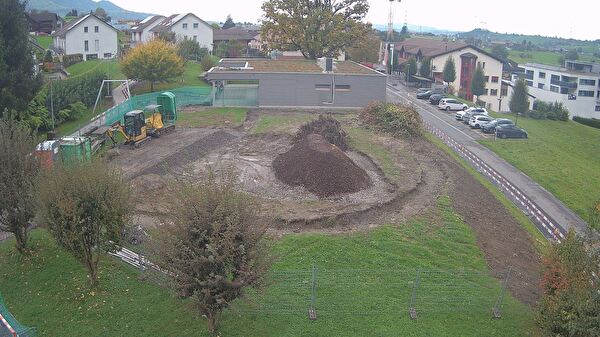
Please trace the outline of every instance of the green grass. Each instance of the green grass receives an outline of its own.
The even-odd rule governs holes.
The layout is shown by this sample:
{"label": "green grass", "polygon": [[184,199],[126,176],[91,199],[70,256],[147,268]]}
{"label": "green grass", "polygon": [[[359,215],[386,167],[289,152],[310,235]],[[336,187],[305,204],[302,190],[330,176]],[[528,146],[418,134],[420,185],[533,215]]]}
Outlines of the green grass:
{"label": "green grass", "polygon": [[[297,277],[296,287],[283,287],[277,283],[271,284],[265,291],[266,303],[288,300],[300,311],[296,314],[267,315],[261,312],[226,311],[222,317],[220,335],[225,336],[488,336],[530,336],[532,316],[530,309],[507,295],[504,303],[502,320],[491,320],[489,306],[498,294],[501,282],[486,275],[488,269],[483,254],[476,245],[474,233],[451,208],[448,197],[442,197],[439,204],[439,221],[416,220],[402,225],[389,225],[368,232],[338,235],[314,234],[288,235],[272,243],[275,262],[271,270],[293,276],[290,270],[309,271],[313,264],[317,266],[317,321],[309,321],[306,312],[310,295],[310,284],[307,279]],[[0,289],[13,314],[24,324],[38,327],[40,336],[204,336],[204,320],[195,315],[187,302],[175,299],[164,289],[139,281],[137,271],[109,258],[102,259],[100,287],[93,294],[87,288],[84,270],[77,261],[56,246],[44,230],[36,230],[33,236],[34,254],[31,259],[23,259],[15,253],[11,242],[0,244]],[[417,305],[421,308],[419,319],[410,321],[407,310],[414,272],[417,268],[451,270],[463,269],[479,271],[472,281],[489,287],[472,287],[466,296],[475,304],[486,304],[480,311],[462,311],[460,305],[435,306],[436,298],[425,292],[419,294]],[[392,279],[389,273],[362,274],[347,271],[344,278],[334,278],[330,271],[343,270],[406,271],[407,276],[389,284],[382,281]],[[363,309],[363,314],[338,314],[325,310],[335,304],[348,304],[341,309]],[[379,300],[390,304],[394,298],[399,306],[395,308],[374,306]],[[340,287],[347,280],[350,288]],[[358,276],[363,282],[353,282]],[[438,313],[427,309],[442,309]],[[440,289],[449,290],[440,284]]]}
{"label": "green grass", "polygon": [[119,64],[117,60],[90,60],[77,63],[70,66],[65,69],[70,73],[71,77],[81,76],[94,71],[100,71],[106,74],[111,79],[126,79],[125,75],[121,72]]}
{"label": "green grass", "polygon": [[537,63],[557,66],[560,65],[559,60],[562,54],[557,52],[541,51],[522,51],[509,50],[509,59],[510,59],[520,64],[529,63]]}
{"label": "green grass", "polygon": [[271,133],[276,134],[295,134],[301,125],[318,117],[317,115],[305,114],[292,114],[288,115],[261,115],[256,125],[251,132],[255,134]]}
{"label": "green grass", "polygon": [[204,127],[238,127],[242,125],[245,120],[248,109],[246,108],[207,108],[201,111],[191,112],[185,112],[179,113],[177,122],[178,126],[195,128]]}
{"label": "green grass", "polygon": [[56,127],[56,131],[58,136],[67,136],[74,133],[82,127],[90,122],[92,118],[96,116],[106,110],[112,106],[112,100],[108,99],[104,99],[99,102],[98,108],[97,106],[95,113],[93,113],[93,106],[88,108],[87,111],[75,120],[70,121],[66,121],[62,123]]}
{"label": "green grass", "polygon": [[54,39],[50,36],[37,36],[36,39],[38,44],[45,49],[48,49],[51,44],[52,44],[53,40]]}
{"label": "green grass", "polygon": [[600,197],[600,130],[579,124],[571,121],[565,122],[546,120],[537,120],[519,117],[518,122],[519,126],[527,130],[530,139],[524,140],[481,140],[480,142],[529,176],[553,194],[585,220],[588,218],[588,210]]}
{"label": "green grass", "polygon": [[[154,92],[168,90],[180,87],[193,86],[208,86],[208,83],[207,83],[199,77],[202,72],[201,64],[196,62],[188,61],[185,67],[185,71],[182,77],[173,79],[172,81],[163,83],[154,83]],[[142,85],[136,86],[132,89],[132,93],[135,95],[147,93],[151,92],[150,83],[145,83]]]}

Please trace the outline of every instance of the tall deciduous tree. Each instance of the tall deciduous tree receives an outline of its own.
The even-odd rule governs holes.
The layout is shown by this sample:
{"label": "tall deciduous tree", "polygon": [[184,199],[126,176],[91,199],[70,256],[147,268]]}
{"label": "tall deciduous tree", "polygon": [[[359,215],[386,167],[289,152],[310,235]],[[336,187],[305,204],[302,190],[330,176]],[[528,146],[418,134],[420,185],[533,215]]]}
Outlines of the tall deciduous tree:
{"label": "tall deciduous tree", "polygon": [[448,58],[445,63],[443,70],[443,78],[444,82],[449,83],[453,83],[456,79],[456,70],[455,63],[452,57],[448,57]]}
{"label": "tall deciduous tree", "polygon": [[231,16],[232,15],[228,15],[227,18],[222,27],[222,29],[227,29],[235,27],[235,25],[236,25]]}
{"label": "tall deciduous tree", "polygon": [[509,53],[507,48],[503,45],[496,45],[492,48],[491,53],[491,54],[503,60],[506,60],[508,57]]}
{"label": "tall deciduous tree", "polygon": [[87,269],[91,286],[96,286],[98,281],[98,268],[100,256],[105,252],[116,250],[122,239],[125,226],[129,222],[131,213],[130,190],[128,183],[117,170],[102,162],[98,161],[89,163],[74,163],[66,167],[58,168],[49,173],[40,189],[40,204],[42,212],[42,219],[58,243],[83,263]]}
{"label": "tall deciduous tree", "polygon": [[41,81],[34,71],[34,62],[29,42],[28,28],[25,13],[25,2],[17,0],[2,0],[0,3],[0,117],[7,113],[14,111],[18,114],[17,118],[21,118],[20,114],[26,109],[27,105],[41,85]]}
{"label": "tall deciduous tree", "polygon": [[237,298],[242,297],[246,288],[258,285],[268,268],[269,261],[263,239],[266,227],[257,214],[257,207],[250,197],[237,191],[232,183],[227,180],[220,182],[211,177],[196,186],[183,186],[175,207],[171,225],[161,226],[157,243],[157,260],[162,267],[173,273],[172,285],[180,296],[192,299],[201,314],[207,317],[210,332],[216,329],[220,312],[227,307]]}
{"label": "tall deciduous tree", "polygon": [[419,74],[424,77],[429,78],[431,74],[431,59],[427,57],[425,57],[422,61],[419,70]]}
{"label": "tall deciduous tree", "polygon": [[512,95],[511,95],[509,103],[509,108],[512,113],[518,114],[522,114],[529,111],[528,89],[524,80],[518,80],[515,84]]}
{"label": "tall deciduous tree", "polygon": [[121,70],[128,78],[137,80],[150,82],[151,86],[151,91],[154,91],[154,83],[159,82],[165,82],[184,74],[185,62],[181,57],[177,55],[177,50],[173,45],[160,39],[155,39],[147,43],[142,44],[134,48],[125,56],[121,62]]}
{"label": "tall deciduous tree", "polygon": [[473,95],[477,96],[477,100],[479,100],[479,96],[484,94],[486,90],[486,81],[483,69],[482,67],[478,65],[473,75],[471,83],[471,91]]}
{"label": "tall deciduous tree", "polygon": [[264,40],[269,42],[271,48],[285,50],[299,50],[306,59],[313,59],[324,57],[335,57],[348,48],[355,45],[370,33],[371,29],[370,25],[362,22],[368,11],[369,5],[367,0],[268,0],[261,5],[264,12],[264,18],[262,22],[262,36]]}
{"label": "tall deciduous tree", "polygon": [[363,40],[356,45],[348,49],[348,53],[351,60],[358,62],[365,62],[374,63],[378,62],[379,54],[379,50],[381,42],[380,38],[374,33],[368,36]]}
{"label": "tall deciduous tree", "polygon": [[27,130],[17,124],[14,120],[6,118],[0,118],[0,218],[0,230],[13,233],[16,239],[16,249],[23,254],[27,250],[28,236],[28,228],[35,213],[34,187],[39,170],[39,165],[32,153],[35,148],[35,140]]}

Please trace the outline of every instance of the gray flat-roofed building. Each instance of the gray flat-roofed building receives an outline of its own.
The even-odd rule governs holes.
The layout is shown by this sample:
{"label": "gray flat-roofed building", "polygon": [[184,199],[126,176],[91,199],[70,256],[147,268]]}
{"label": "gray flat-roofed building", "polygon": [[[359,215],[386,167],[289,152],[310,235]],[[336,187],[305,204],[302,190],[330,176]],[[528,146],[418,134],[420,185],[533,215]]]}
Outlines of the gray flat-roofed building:
{"label": "gray flat-roofed building", "polygon": [[253,105],[268,107],[351,107],[358,108],[363,107],[374,101],[386,101],[386,75],[380,73],[354,62],[348,61],[333,61],[333,68],[327,72],[327,60],[282,60],[260,59],[224,59],[206,74],[206,78],[214,87],[214,101],[219,104],[220,95],[232,97],[236,95],[227,93],[237,90],[255,90],[256,99]]}

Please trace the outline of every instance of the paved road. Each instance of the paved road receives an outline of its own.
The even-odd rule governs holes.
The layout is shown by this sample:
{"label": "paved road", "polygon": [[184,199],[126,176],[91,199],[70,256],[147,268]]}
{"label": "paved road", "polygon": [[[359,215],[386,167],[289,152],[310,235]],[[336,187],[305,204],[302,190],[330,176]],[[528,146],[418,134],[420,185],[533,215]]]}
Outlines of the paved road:
{"label": "paved road", "polygon": [[[509,188],[503,191],[511,199],[530,217],[544,235],[549,238],[561,238],[568,230],[573,229],[579,233],[584,233],[588,227],[584,221],[549,192],[516,168],[476,141],[486,138],[494,138],[494,135],[484,135],[481,131],[471,129],[466,125],[455,120],[454,114],[442,111],[431,105],[426,101],[416,99],[415,91],[400,84],[395,85],[388,85],[388,101],[413,104],[421,115],[424,121],[432,126],[438,136],[446,138],[447,142],[451,143],[456,151],[464,157],[466,152],[469,158],[475,156],[471,162],[478,170],[486,172],[485,176],[497,185],[502,185],[507,181],[506,185],[515,187],[513,198]],[[501,141],[522,141],[520,140],[497,140]],[[488,174],[488,169],[495,174]],[[494,176],[497,172],[500,176]]]}

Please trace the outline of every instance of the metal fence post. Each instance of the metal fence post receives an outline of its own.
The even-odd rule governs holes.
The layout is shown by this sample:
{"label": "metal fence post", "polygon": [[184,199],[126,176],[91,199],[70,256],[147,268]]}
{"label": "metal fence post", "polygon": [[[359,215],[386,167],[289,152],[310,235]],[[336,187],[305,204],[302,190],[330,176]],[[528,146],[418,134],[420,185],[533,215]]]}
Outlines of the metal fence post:
{"label": "metal fence post", "polygon": [[311,287],[311,303],[308,312],[309,320],[315,320],[317,319],[316,308],[316,289],[317,283],[316,285],[317,277],[317,269],[315,265],[314,264],[312,268]]}
{"label": "metal fence post", "polygon": [[492,310],[493,316],[493,318],[499,319],[502,315],[501,309],[502,309],[503,300],[506,289],[507,288],[511,273],[512,269],[512,266],[510,266],[507,272],[506,276],[499,294]]}
{"label": "metal fence post", "polygon": [[421,268],[417,269],[415,283],[414,281],[412,292],[410,305],[409,310],[409,314],[411,319],[416,319],[417,317],[416,304],[416,300],[417,290],[419,286],[420,280],[420,269]]}

